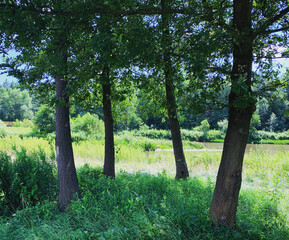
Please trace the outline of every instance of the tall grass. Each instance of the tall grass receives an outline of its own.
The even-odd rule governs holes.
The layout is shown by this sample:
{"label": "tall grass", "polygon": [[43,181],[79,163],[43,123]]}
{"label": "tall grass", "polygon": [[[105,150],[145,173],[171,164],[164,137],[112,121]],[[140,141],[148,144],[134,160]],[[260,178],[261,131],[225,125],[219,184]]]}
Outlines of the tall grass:
{"label": "tall grass", "polygon": [[251,240],[262,239],[288,239],[289,233],[286,221],[286,216],[279,208],[279,195],[269,199],[266,191],[248,189],[241,192],[238,215],[238,223],[235,228],[230,230],[224,227],[213,226],[208,216],[208,212],[213,191],[213,183],[208,180],[200,180],[196,178],[192,178],[187,181],[176,181],[165,174],[151,175],[137,173],[131,174],[123,172],[118,175],[115,181],[103,177],[98,170],[86,166],[79,171],[81,189],[84,193],[82,199],[71,204],[67,213],[63,214],[58,212],[54,202],[50,202],[34,207],[28,208],[18,212],[10,219],[0,222],[0,239],[113,239],[163,239],[167,240],[190,239],[247,239]]}
{"label": "tall grass", "polygon": [[[104,154],[104,142],[96,140],[82,141],[73,143],[75,159],[78,170],[78,176],[83,198],[71,204],[67,213],[63,214],[58,212],[55,199],[38,197],[22,210],[17,211],[11,218],[0,218],[0,239],[172,239],[289,239],[289,196],[288,192],[289,180],[289,152],[283,151],[274,153],[266,150],[252,150],[244,157],[244,180],[241,191],[237,215],[238,223],[235,228],[230,230],[224,227],[217,227],[212,225],[208,213],[213,192],[215,178],[221,157],[221,152],[198,151],[198,152],[185,152],[191,177],[188,181],[174,181],[175,165],[173,152],[167,151],[145,151],[142,147],[132,144],[124,144],[122,138],[116,145],[116,165],[117,173],[116,180],[105,179],[101,173]],[[8,152],[14,162],[23,148],[28,149],[19,156],[23,159],[42,149],[43,155],[53,156],[54,141],[50,139],[13,137],[0,139],[0,149]],[[33,168],[25,167],[21,176],[34,176],[35,170],[42,171],[36,164]],[[18,181],[25,183],[20,189],[28,196],[31,191],[26,191],[25,184],[32,182],[35,187],[35,181]],[[42,184],[39,180],[37,184]]]}

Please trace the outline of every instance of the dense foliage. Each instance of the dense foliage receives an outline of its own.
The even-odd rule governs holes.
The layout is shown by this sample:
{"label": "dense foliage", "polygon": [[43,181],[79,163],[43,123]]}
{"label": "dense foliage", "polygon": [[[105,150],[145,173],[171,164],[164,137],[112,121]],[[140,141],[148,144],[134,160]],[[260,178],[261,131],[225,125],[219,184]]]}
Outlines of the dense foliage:
{"label": "dense foliage", "polygon": [[[129,103],[124,102],[120,105],[116,105],[115,114],[116,121],[115,130],[118,131],[138,129],[142,131],[148,129],[159,129],[168,130],[168,121],[166,117],[142,108],[142,104],[146,104],[144,97],[140,95],[136,95]],[[289,106],[289,101],[286,94],[280,93],[276,95],[261,99],[258,104],[256,112],[254,116],[251,130],[265,131],[270,132],[282,132],[289,129],[289,118],[287,114]],[[37,131],[44,133],[49,133],[55,131],[55,123],[54,110],[49,107],[44,105],[36,108],[32,108],[31,101],[38,102],[26,91],[22,92],[15,84],[13,87],[9,86],[0,88],[6,92],[5,103],[1,109],[3,116],[7,116],[13,114],[17,114],[13,95],[7,93],[14,91],[18,94],[24,94],[25,98],[30,99],[29,104],[30,108],[27,111],[25,106],[21,107],[24,115],[17,119],[12,118],[13,121],[18,120],[23,120],[28,117],[27,114],[31,117],[33,116],[33,111],[36,110],[34,119],[33,120],[36,126]],[[181,121],[181,128],[191,130],[192,128],[194,132],[203,132],[198,130],[198,126],[201,126],[205,119],[209,124],[209,130],[221,130],[225,135],[227,128],[227,110],[225,106],[222,110],[207,109],[206,111],[194,115],[187,111],[182,114]],[[72,126],[72,131],[76,132],[80,130],[86,134],[82,133],[79,135],[95,135],[93,131],[97,129],[97,136],[103,136],[104,129],[99,125],[103,124],[100,121],[98,127],[92,127],[98,119],[92,120],[92,116],[96,114],[96,118],[103,119],[102,106],[95,110],[87,109],[76,104],[72,115],[76,121]],[[214,137],[203,137],[201,133],[196,133],[194,136],[186,138],[196,141],[206,141],[214,139]],[[260,140],[264,137],[266,139],[270,138],[268,134],[263,136],[261,132],[257,135],[252,131],[250,140]],[[161,138],[170,139],[169,133],[159,137]],[[87,127],[74,127],[81,122]],[[25,127],[29,125],[33,127],[29,122],[21,124]],[[90,116],[86,116],[86,112],[91,112]],[[219,133],[215,133],[219,136],[215,138],[222,138]],[[183,135],[186,136],[187,132],[183,130]],[[149,138],[159,138],[156,135]],[[84,118],[77,118],[78,115]],[[0,120],[5,121],[5,117]],[[89,121],[92,123],[83,123]],[[26,102],[21,101],[24,105]],[[210,135],[214,133],[210,131]],[[275,134],[271,133],[272,137]]]}
{"label": "dense foliage", "polygon": [[46,155],[44,151],[39,150],[31,154],[27,154],[26,150],[23,147],[20,151],[16,151],[16,159],[12,160],[5,152],[0,152],[0,185],[1,191],[0,212],[1,216],[10,215],[18,210],[28,207],[36,206],[37,204],[42,203],[46,200],[53,200],[56,196],[57,185],[56,184],[56,167],[54,162]]}
{"label": "dense foliage", "polygon": [[1,239],[15,239],[31,238],[56,239],[213,239],[286,239],[289,233],[286,224],[286,218],[278,208],[280,193],[276,192],[271,194],[271,199],[267,198],[267,190],[257,190],[247,189],[243,191],[240,197],[240,211],[238,215],[240,221],[234,229],[230,230],[225,227],[218,227],[211,225],[207,213],[209,206],[213,188],[212,182],[194,178],[187,181],[175,181],[164,173],[156,176],[140,173],[134,174],[120,173],[116,181],[104,178],[99,169],[84,166],[78,170],[79,179],[83,197],[80,201],[73,202],[66,214],[59,214],[54,202],[48,202],[34,207],[30,207],[18,212],[7,223],[0,223],[0,233]]}
{"label": "dense foliage", "polygon": [[3,121],[15,121],[16,119],[20,120],[27,119],[33,119],[32,102],[31,104],[32,99],[29,95],[28,91],[26,90],[22,91],[18,88],[11,88],[1,87],[0,90],[0,119]]}
{"label": "dense foliage", "polygon": [[42,105],[36,113],[35,116],[34,121],[35,127],[35,131],[39,132],[40,134],[44,134],[51,133],[55,131],[55,115],[53,109],[51,109],[51,107],[44,105]]}
{"label": "dense foliage", "polygon": [[79,115],[75,118],[73,118],[71,123],[72,127],[72,133],[74,138],[75,138],[77,134],[79,137],[83,136],[83,138],[92,137],[99,139],[103,139],[104,135],[104,125],[103,121],[99,119],[97,115],[93,115],[89,113],[84,114],[86,115],[81,116]]}

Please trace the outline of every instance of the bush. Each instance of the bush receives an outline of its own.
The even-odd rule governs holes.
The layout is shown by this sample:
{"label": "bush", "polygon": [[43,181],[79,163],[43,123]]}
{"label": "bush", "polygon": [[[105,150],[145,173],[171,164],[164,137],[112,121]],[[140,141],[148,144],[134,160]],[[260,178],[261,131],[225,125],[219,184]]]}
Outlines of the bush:
{"label": "bush", "polygon": [[209,130],[207,133],[206,140],[211,141],[217,139],[219,139],[224,138],[224,134],[219,130]]}
{"label": "bush", "polygon": [[160,130],[154,129],[151,129],[147,130],[141,130],[137,132],[136,131],[136,136],[147,137],[145,138],[156,139],[166,139],[171,140],[171,134],[169,130]]}
{"label": "bush", "polygon": [[203,141],[204,139],[204,132],[199,131],[187,130],[184,129],[181,131],[182,137],[184,140],[195,141]]}
{"label": "bush", "polygon": [[35,126],[32,120],[26,119],[25,119],[22,121],[16,120],[13,124],[14,127],[20,127],[31,128],[35,128]]}
{"label": "bush", "polygon": [[210,130],[210,125],[209,123],[206,119],[202,121],[200,126],[196,127],[191,130],[195,131],[198,131],[206,133],[207,132]]}
{"label": "bush", "polygon": [[228,126],[228,120],[227,119],[223,119],[225,120],[218,121],[217,125],[218,125],[219,130],[223,132],[225,134],[226,134]]}
{"label": "bush", "polygon": [[135,145],[141,148],[145,151],[155,151],[156,147],[157,149],[157,144],[154,142],[146,140],[142,140],[144,141],[137,141]]}
{"label": "bush", "polygon": [[260,140],[265,139],[263,140],[267,139],[278,140],[279,138],[278,133],[263,131],[253,131],[250,135],[250,139],[259,141]]}
{"label": "bush", "polygon": [[44,134],[51,133],[55,131],[55,117],[54,110],[45,105],[42,105],[39,109],[35,116],[34,121],[35,127],[35,131],[39,132],[40,134]]}
{"label": "bush", "polygon": [[154,151],[157,147],[157,143],[149,140],[141,140],[137,139],[134,135],[135,132],[128,131],[124,131],[120,133],[119,133],[117,138],[115,140],[115,145],[124,146],[130,146],[136,148],[140,148],[144,151]]}
{"label": "bush", "polygon": [[71,123],[72,133],[77,133],[81,132],[85,133],[85,136],[93,136],[99,139],[102,139],[104,136],[104,125],[103,121],[99,119],[97,115],[93,115],[89,113],[84,114],[86,115],[75,117],[77,118],[72,119]]}
{"label": "bush", "polygon": [[34,206],[37,204],[46,200],[54,200],[56,197],[57,188],[56,169],[55,164],[48,159],[43,151],[41,150],[30,155],[27,154],[25,149],[23,147],[20,151],[16,151],[16,158],[13,162],[11,159],[6,153],[0,152],[0,184],[2,195],[0,203],[0,213],[3,215],[7,215],[12,213],[19,209],[29,206]]}
{"label": "bush", "polygon": [[0,120],[0,138],[3,138],[7,136],[7,128],[4,122]]}
{"label": "bush", "polygon": [[11,191],[11,186],[13,181],[14,175],[12,162],[10,158],[6,153],[2,152],[0,152],[0,189],[1,193],[0,210],[1,215],[8,215],[8,214],[13,207],[13,203],[11,201],[14,197],[13,191]]}
{"label": "bush", "polygon": [[80,168],[78,169],[77,174],[78,179],[79,183],[80,191],[83,192],[90,191],[95,188],[95,181],[104,176],[103,173],[103,169],[101,168],[95,168],[91,167],[87,164],[85,164]]}

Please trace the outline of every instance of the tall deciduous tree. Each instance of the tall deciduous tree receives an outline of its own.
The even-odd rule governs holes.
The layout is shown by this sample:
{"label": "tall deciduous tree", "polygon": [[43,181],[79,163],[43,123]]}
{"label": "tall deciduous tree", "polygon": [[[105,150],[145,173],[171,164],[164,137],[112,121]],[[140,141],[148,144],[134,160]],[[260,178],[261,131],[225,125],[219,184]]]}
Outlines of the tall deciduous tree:
{"label": "tall deciduous tree", "polygon": [[[174,75],[174,71],[172,61],[171,50],[171,46],[172,42],[170,34],[170,28],[168,16],[163,13],[161,21],[162,36],[163,60],[163,67],[165,83],[166,97],[166,102],[168,114],[168,118],[170,123],[170,127],[172,138],[175,159],[176,169],[176,179],[182,179],[180,178],[186,179],[189,175],[189,174],[185,157],[183,147],[181,135],[180,126],[178,119],[177,112],[177,105],[175,96]],[[161,6],[164,11],[167,7],[167,1],[163,0],[161,2]]]}
{"label": "tall deciduous tree", "polygon": [[70,201],[80,196],[80,189],[79,189],[74,160],[72,145],[70,124],[69,103],[69,96],[67,63],[68,59],[67,44],[68,40],[67,35],[67,30],[66,19],[61,21],[65,24],[60,24],[60,33],[56,34],[57,38],[54,44],[56,56],[56,69],[54,77],[56,86],[56,142],[55,140],[56,148],[56,153],[58,169],[59,187],[59,193],[58,206],[61,211],[66,211]]}
{"label": "tall deciduous tree", "polygon": [[7,88],[3,87],[1,88],[0,89],[0,119],[3,121],[15,121],[16,119],[20,120],[27,119],[32,119],[33,116],[31,98],[27,90],[22,91],[18,88]]}
{"label": "tall deciduous tree", "polygon": [[[238,203],[238,199],[242,178],[242,170],[244,154],[249,134],[250,121],[255,110],[256,96],[252,89],[254,85],[252,76],[253,48],[258,43],[258,39],[267,36],[271,33],[288,29],[288,22],[286,28],[279,22],[289,11],[288,5],[281,1],[277,3],[272,3],[272,7],[269,3],[247,0],[233,0],[233,18],[232,41],[233,63],[230,79],[231,79],[231,91],[229,97],[229,111],[228,128],[225,139],[222,157],[210,210],[210,217],[218,224],[234,225],[236,221],[236,212]],[[264,17],[264,21],[260,21],[256,16]],[[284,8],[279,12],[279,6]],[[273,31],[272,27],[276,28]]]}
{"label": "tall deciduous tree", "polygon": [[[5,33],[6,43],[12,42],[15,48],[20,50],[21,54],[16,58],[22,63],[28,64],[26,69],[22,70],[17,76],[22,78],[22,81],[29,86],[35,86],[43,84],[45,75],[48,83],[54,78],[56,93],[56,147],[58,170],[59,186],[59,193],[58,206],[61,211],[65,211],[69,205],[70,201],[80,194],[74,161],[70,131],[69,112],[68,64],[70,55],[69,53],[69,46],[72,31],[70,27],[73,22],[73,17],[68,18],[65,14],[62,14],[62,9],[66,9],[70,4],[65,1],[61,1],[42,3],[41,1],[34,3],[31,1],[18,1],[17,3],[13,2],[6,5],[1,5],[1,10],[5,13],[5,17],[1,25],[1,32]],[[37,14],[45,8],[58,12],[55,14]],[[18,27],[23,25],[24,23],[25,27]]]}
{"label": "tall deciduous tree", "polygon": [[[122,28],[120,23],[124,20],[120,16],[116,17],[110,15],[98,14],[95,16],[91,16],[89,24],[91,26],[88,31],[84,31],[85,35],[81,44],[82,51],[77,55],[80,65],[86,65],[75,73],[78,77],[79,83],[75,84],[74,88],[81,85],[78,91],[83,92],[91,91],[88,98],[91,98],[91,95],[102,103],[105,129],[105,145],[104,168],[103,172],[106,177],[115,178],[115,160],[114,137],[113,100],[118,95],[122,95],[122,99],[126,97],[119,92],[118,85],[128,85],[126,80],[124,78],[120,81],[122,68],[129,66],[129,58],[125,58],[125,49],[121,43],[122,35],[120,32]],[[97,103],[96,101],[92,103],[94,108]],[[87,49],[84,45],[91,46]],[[85,101],[88,99],[82,99]]]}

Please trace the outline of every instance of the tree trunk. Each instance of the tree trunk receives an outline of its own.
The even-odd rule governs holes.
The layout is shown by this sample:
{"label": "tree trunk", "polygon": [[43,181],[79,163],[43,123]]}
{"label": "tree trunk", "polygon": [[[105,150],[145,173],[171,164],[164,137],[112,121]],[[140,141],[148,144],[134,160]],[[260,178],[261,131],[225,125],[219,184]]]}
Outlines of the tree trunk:
{"label": "tree trunk", "polygon": [[251,0],[234,0],[234,15],[233,24],[238,33],[233,39],[233,66],[231,74],[231,78],[232,84],[229,99],[229,113],[228,128],[224,143],[223,152],[217,178],[216,184],[210,210],[210,216],[216,224],[220,225],[225,224],[231,227],[236,223],[236,214],[238,202],[238,197],[241,185],[243,160],[246,146],[249,134],[249,128],[252,115],[255,109],[255,102],[252,96],[251,85],[252,57],[252,46],[253,38],[251,34]]}
{"label": "tree trunk", "polygon": [[105,67],[103,71],[104,83],[102,84],[103,92],[103,111],[104,115],[105,133],[105,148],[104,169],[104,174],[106,177],[115,178],[115,158],[114,143],[113,122],[111,103],[111,84],[109,78],[109,68]]}
{"label": "tree trunk", "polygon": [[[178,119],[177,114],[177,105],[174,92],[173,73],[173,68],[171,60],[171,42],[172,42],[169,30],[169,20],[167,16],[163,14],[161,24],[162,22],[162,42],[163,52],[164,72],[166,92],[166,97],[168,116],[170,124],[174,154],[176,167],[176,179],[186,179],[189,175],[185,157],[183,147],[180,128]],[[162,0],[161,3],[163,11],[166,7],[165,0]]]}
{"label": "tree trunk", "polygon": [[69,96],[67,90],[67,81],[63,75],[55,76],[56,86],[56,94],[57,98],[56,109],[56,149],[58,170],[59,186],[59,199],[58,206],[60,211],[65,211],[67,208],[71,200],[75,199],[76,196],[80,197],[80,193],[76,171],[74,161],[72,145],[70,128],[69,111]]}
{"label": "tree trunk", "polygon": [[174,94],[174,90],[172,84],[168,83],[166,85],[166,93],[167,107],[170,125],[174,153],[176,168],[176,179],[185,179],[190,176],[189,175],[189,174],[184,153],[179,122],[177,116],[177,108]]}

